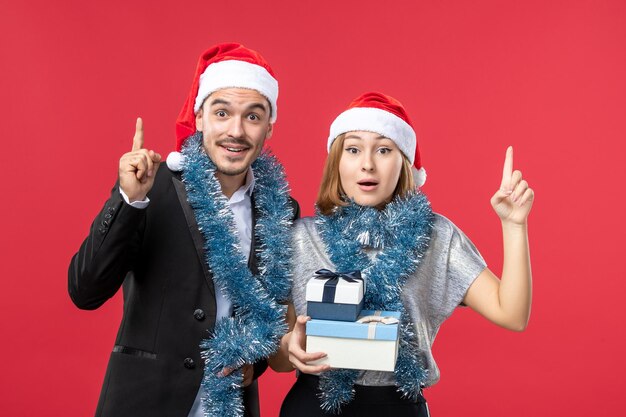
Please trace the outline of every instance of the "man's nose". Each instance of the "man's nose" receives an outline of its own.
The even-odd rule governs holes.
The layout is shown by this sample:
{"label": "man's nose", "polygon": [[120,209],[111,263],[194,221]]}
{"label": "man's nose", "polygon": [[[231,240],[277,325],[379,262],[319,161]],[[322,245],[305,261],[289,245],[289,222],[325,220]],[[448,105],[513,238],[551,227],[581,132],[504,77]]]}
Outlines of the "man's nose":
{"label": "man's nose", "polygon": [[238,138],[242,138],[244,134],[243,120],[242,117],[236,116],[238,117],[232,117],[229,124],[228,129],[228,133],[229,137]]}

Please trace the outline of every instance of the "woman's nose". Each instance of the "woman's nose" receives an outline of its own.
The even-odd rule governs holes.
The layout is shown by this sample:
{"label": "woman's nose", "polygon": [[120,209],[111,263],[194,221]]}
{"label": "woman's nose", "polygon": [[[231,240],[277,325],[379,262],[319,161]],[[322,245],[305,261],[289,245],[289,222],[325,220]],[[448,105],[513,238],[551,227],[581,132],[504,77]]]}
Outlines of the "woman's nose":
{"label": "woman's nose", "polygon": [[364,171],[374,171],[375,167],[375,165],[372,156],[367,153],[363,156],[362,167],[361,169]]}

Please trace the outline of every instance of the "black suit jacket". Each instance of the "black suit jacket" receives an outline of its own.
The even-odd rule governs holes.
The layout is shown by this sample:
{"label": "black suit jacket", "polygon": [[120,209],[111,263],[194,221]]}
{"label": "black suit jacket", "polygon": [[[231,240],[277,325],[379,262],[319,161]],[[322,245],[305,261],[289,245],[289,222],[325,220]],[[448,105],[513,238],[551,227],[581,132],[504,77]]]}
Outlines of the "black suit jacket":
{"label": "black suit jacket", "polygon": [[[185,189],[180,176],[163,166],[158,172],[149,197],[151,201],[147,209],[135,209],[123,201],[116,185],[105,205],[92,224],[89,235],[71,261],[68,276],[68,288],[71,299],[80,309],[96,309],[123,287],[124,305],[123,316],[107,369],[95,416],[135,417],[148,416],[187,417],[198,390],[203,373],[203,362],[200,356],[199,342],[214,328],[216,313],[215,291],[211,272],[205,261],[202,236],[198,229],[193,211],[187,201]],[[259,416],[258,391],[255,382],[244,390],[244,402],[248,416]],[[256,273],[255,239],[253,234],[249,268]],[[255,364],[255,378],[267,368],[266,363]],[[292,199],[295,217],[299,217],[298,203]]]}

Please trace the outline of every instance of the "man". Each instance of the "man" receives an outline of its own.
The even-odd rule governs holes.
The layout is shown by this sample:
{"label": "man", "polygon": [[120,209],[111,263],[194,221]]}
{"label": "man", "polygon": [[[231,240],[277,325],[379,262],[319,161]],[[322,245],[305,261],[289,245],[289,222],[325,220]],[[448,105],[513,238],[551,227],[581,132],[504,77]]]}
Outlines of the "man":
{"label": "man", "polygon": [[69,267],[69,294],[74,303],[81,309],[96,309],[123,287],[124,313],[108,367],[96,412],[96,416],[172,416],[233,415],[259,416],[257,377],[267,368],[266,358],[275,350],[279,338],[285,330],[284,309],[279,303],[286,299],[289,291],[288,267],[289,225],[299,214],[298,204],[289,197],[281,165],[270,155],[261,153],[264,142],[270,137],[277,114],[278,85],[268,64],[259,54],[238,44],[221,44],[206,50],[200,58],[191,91],[177,121],[177,151],[167,157],[167,169],[160,167],[161,155],[144,148],[143,121],[138,118],[132,150],[120,157],[119,180]]}

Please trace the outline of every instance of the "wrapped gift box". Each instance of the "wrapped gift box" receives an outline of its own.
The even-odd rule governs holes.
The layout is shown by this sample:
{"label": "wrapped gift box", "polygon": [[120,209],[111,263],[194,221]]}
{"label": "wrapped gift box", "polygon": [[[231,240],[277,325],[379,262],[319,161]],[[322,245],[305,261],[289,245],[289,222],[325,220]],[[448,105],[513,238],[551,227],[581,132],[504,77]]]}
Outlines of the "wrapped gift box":
{"label": "wrapped gift box", "polygon": [[319,275],[314,277],[309,280],[306,287],[307,315],[315,319],[325,320],[348,321],[355,322],[363,307],[364,283],[358,271],[353,271],[351,275],[358,278],[346,278],[340,274],[335,274],[326,270],[320,270],[325,271],[326,275]]}
{"label": "wrapped gift box", "polygon": [[368,323],[322,320],[313,319],[308,321],[306,327],[307,341],[306,352],[323,352],[328,355],[324,358],[310,363],[313,364],[327,364],[334,368],[343,368],[380,371],[394,371],[398,350],[400,312],[362,310],[359,321],[368,316],[375,316],[389,323],[373,322]]}

